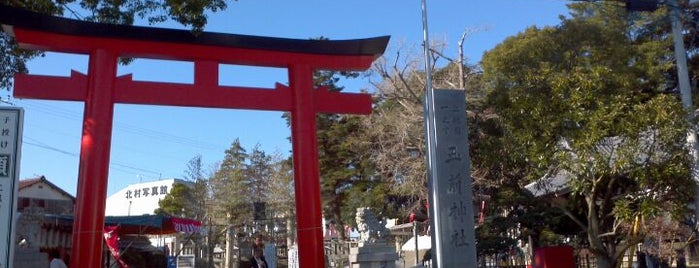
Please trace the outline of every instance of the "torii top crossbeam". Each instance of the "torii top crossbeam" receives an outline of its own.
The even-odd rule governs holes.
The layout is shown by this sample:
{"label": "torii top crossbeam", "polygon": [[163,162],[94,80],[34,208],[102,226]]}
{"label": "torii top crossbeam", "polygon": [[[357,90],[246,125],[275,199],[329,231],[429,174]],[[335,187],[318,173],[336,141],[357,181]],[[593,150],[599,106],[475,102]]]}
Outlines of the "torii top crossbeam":
{"label": "torii top crossbeam", "polygon": [[[299,258],[304,267],[324,267],[319,177],[315,117],[317,113],[347,113],[366,114],[371,111],[370,95],[333,92],[313,87],[313,74],[314,70],[365,70],[385,50],[389,37],[338,41],[289,39],[204,32],[195,36],[191,31],[94,23],[54,17],[0,5],[0,22],[5,32],[15,37],[21,48],[48,51],[89,54],[88,74],[73,72],[70,77],[58,77],[20,74],[15,76],[14,97],[39,99],[85,101],[85,107],[79,168],[76,211],[73,233],[72,267],[99,267],[102,253],[102,232],[104,217],[114,103],[121,103],[289,111],[291,115],[291,125],[298,232]],[[116,77],[117,62],[119,57],[150,58],[194,62],[194,84],[133,81],[129,75]],[[218,85],[218,64],[230,64],[287,68],[289,73],[289,86],[278,84],[270,89]]]}

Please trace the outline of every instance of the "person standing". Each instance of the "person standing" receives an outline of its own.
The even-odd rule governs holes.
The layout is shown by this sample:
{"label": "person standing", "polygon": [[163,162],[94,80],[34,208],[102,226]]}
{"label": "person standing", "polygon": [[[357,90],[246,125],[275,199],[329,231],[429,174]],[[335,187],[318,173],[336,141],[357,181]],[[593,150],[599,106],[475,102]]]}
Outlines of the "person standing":
{"label": "person standing", "polygon": [[[259,248],[263,250],[264,250],[265,245],[264,240],[262,236],[263,235],[260,235],[256,236],[253,242],[253,253],[254,255],[254,250],[255,248]],[[264,256],[264,251],[263,254]]]}
{"label": "person standing", "polygon": [[253,257],[251,260],[251,267],[254,268],[266,268],[269,266],[268,265],[263,255],[263,251],[262,248],[257,247],[253,247]]}
{"label": "person standing", "polygon": [[50,251],[50,258],[51,256],[50,264],[49,268],[67,268],[67,266],[64,261],[60,258],[60,254],[58,250],[56,249],[54,249]]}

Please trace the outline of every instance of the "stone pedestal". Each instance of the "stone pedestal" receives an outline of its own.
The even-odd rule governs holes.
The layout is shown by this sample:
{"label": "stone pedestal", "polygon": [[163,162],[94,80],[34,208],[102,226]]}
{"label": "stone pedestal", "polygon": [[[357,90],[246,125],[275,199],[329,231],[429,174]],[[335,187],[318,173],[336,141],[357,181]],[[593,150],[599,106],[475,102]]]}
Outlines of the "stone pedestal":
{"label": "stone pedestal", "polygon": [[359,247],[355,248],[350,248],[349,262],[351,268],[395,268],[395,262],[399,257],[395,247],[382,243],[360,243]]}
{"label": "stone pedestal", "polygon": [[13,267],[30,268],[45,268],[49,266],[48,254],[40,252],[39,245],[40,247],[39,236],[41,229],[41,225],[43,222],[43,208],[31,207],[25,209],[24,213],[19,213],[16,227],[14,256]]}
{"label": "stone pedestal", "polygon": [[[405,262],[406,267],[422,267],[418,264],[422,264],[423,259],[427,250],[428,249],[421,249],[420,251],[419,249],[417,256],[416,255],[414,250],[410,251],[403,251],[403,259]],[[416,257],[417,259],[418,265],[414,264],[416,263]]]}
{"label": "stone pedestal", "polygon": [[41,252],[37,249],[21,248],[15,248],[14,263],[12,267],[33,268],[45,268],[49,266],[48,254]]}

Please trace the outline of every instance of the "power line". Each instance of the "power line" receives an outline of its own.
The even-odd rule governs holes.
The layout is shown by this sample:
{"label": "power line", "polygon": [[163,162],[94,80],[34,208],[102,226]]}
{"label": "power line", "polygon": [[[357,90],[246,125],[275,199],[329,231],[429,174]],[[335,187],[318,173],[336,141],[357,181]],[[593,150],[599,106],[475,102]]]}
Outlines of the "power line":
{"label": "power line", "polygon": [[23,139],[22,143],[24,144],[31,145],[44,149],[60,153],[66,155],[76,157],[78,157],[78,155],[74,153],[67,151],[54,147],[47,145],[28,141],[26,140],[31,139],[31,138],[24,136]]}
{"label": "power line", "polygon": [[[136,167],[118,162],[114,161],[110,161],[110,168],[111,168],[124,172],[137,175],[142,175],[143,172],[158,175],[158,179],[162,174],[161,172],[142,168]],[[35,146],[39,148],[56,152],[69,156],[79,158],[78,154],[71,152],[45,144],[37,140],[30,137],[24,136],[22,144],[25,144]],[[135,171],[141,171],[139,172],[133,172]]]}
{"label": "power line", "polygon": [[[116,121],[114,125],[115,130],[133,134],[145,137],[157,139],[163,141],[211,151],[220,152],[221,150],[220,146],[191,138],[183,137],[164,132],[136,126]],[[40,103],[20,101],[22,102],[18,103],[25,107],[29,107],[33,110],[53,116],[70,120],[82,121],[82,114],[66,109]]]}

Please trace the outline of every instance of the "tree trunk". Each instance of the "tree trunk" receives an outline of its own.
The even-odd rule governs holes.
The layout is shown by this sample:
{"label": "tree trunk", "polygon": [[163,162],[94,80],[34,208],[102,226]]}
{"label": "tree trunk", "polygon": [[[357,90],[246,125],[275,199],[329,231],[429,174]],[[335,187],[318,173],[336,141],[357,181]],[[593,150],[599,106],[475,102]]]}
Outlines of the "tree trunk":
{"label": "tree trunk", "polygon": [[214,233],[213,227],[214,228],[211,217],[209,217],[209,226],[207,234],[207,243],[206,241],[207,249],[208,263],[208,267],[212,268],[215,267],[214,264],[213,251],[214,253],[214,245],[213,241]]}
{"label": "tree trunk", "polygon": [[617,268],[617,260],[612,259],[607,256],[597,255],[595,255],[596,259],[596,268]]}
{"label": "tree trunk", "polygon": [[[294,240],[295,236],[295,229],[293,225],[293,221],[292,217],[287,217],[286,222],[287,245],[287,249],[296,243]],[[293,213],[290,213],[290,215],[293,215]]]}
{"label": "tree trunk", "polygon": [[592,251],[596,258],[597,268],[617,268],[617,260],[613,251],[614,245],[605,245],[605,242],[601,239],[599,234],[602,232],[600,222],[598,215],[597,206],[595,201],[596,199],[596,193],[593,191],[585,197],[588,212],[587,213],[587,223],[588,221],[587,236],[588,242]]}
{"label": "tree trunk", "polygon": [[234,240],[233,233],[233,228],[229,225],[226,230],[225,235],[225,247],[226,247],[224,264],[226,268],[230,268],[233,267],[234,260],[233,259],[233,238]]}
{"label": "tree trunk", "polygon": [[333,218],[335,222],[335,226],[333,227],[338,234],[338,240],[343,241],[345,241],[347,238],[344,232],[344,223],[342,220],[341,206],[342,202],[341,195],[337,195],[335,198],[333,209]]}

